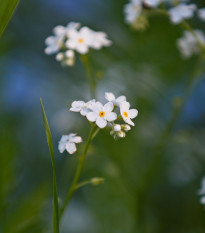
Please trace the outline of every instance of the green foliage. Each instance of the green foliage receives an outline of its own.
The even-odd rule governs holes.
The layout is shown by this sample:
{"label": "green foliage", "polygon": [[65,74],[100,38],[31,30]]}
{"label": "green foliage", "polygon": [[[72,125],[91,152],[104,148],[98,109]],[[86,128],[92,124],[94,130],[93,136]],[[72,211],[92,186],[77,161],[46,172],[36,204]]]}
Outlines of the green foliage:
{"label": "green foliage", "polygon": [[15,9],[17,6],[19,2],[19,0],[0,0],[0,39],[2,35],[13,14]]}
{"label": "green foliage", "polygon": [[53,146],[51,133],[46,115],[43,104],[42,100],[40,98],[41,107],[43,116],[43,120],[46,134],[48,146],[49,148],[50,155],[53,171],[53,233],[59,233],[59,213],[58,198],[57,189],[56,176],[56,172],[54,158]]}

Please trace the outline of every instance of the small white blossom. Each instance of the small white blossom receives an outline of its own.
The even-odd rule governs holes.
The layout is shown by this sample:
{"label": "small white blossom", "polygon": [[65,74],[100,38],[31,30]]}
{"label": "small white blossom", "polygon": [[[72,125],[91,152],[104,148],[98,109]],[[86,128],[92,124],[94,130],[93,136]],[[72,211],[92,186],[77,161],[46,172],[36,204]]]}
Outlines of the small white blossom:
{"label": "small white blossom", "polygon": [[60,140],[59,143],[58,148],[60,153],[62,153],[66,150],[69,154],[71,154],[75,153],[77,149],[75,144],[77,143],[81,143],[82,142],[82,138],[78,136],[75,136],[77,135],[72,133],[68,135],[63,135]]}
{"label": "small white blossom", "polygon": [[205,8],[201,8],[203,9],[199,9],[197,13],[198,13],[198,17],[202,20],[205,21]]}
{"label": "small white blossom", "polygon": [[94,122],[98,125],[98,127],[102,128],[106,127],[107,123],[107,122],[111,122],[117,119],[117,114],[113,112],[112,111],[114,107],[113,103],[111,102],[106,103],[104,106],[99,102],[97,102],[93,105],[92,109],[93,110],[86,115],[86,116],[89,121]]}
{"label": "small white blossom", "polygon": [[76,112],[80,112],[81,115],[86,116],[90,111],[91,113],[92,108],[96,101],[94,99],[87,102],[87,103],[83,101],[74,101],[71,106],[70,111]]}
{"label": "small white blossom", "polygon": [[110,102],[111,102],[115,105],[119,107],[122,102],[126,101],[126,97],[124,96],[120,96],[117,98],[116,99],[114,94],[110,92],[106,92],[105,95],[105,99],[106,99]]}
{"label": "small white blossom", "polygon": [[193,17],[194,13],[194,12],[196,9],[197,8],[195,4],[185,5],[187,4],[182,3],[180,4],[175,7],[171,8],[168,12],[170,16],[171,21],[175,24],[177,24],[184,20],[185,19],[187,19]]}
{"label": "small white blossom", "polygon": [[156,7],[164,0],[144,0],[143,2],[147,5],[151,7]]}
{"label": "small white blossom", "polygon": [[134,126],[134,124],[131,119],[135,118],[138,114],[138,111],[135,109],[130,109],[130,103],[128,102],[123,102],[120,106],[120,112],[123,119],[127,124]]}
{"label": "small white blossom", "polygon": [[193,54],[197,54],[200,53],[201,49],[199,44],[199,40],[201,44],[205,46],[205,37],[204,33],[200,30],[194,30],[195,34],[195,35],[192,33],[188,31],[184,31],[183,36],[183,37],[178,39],[177,42],[177,46],[179,49],[181,53],[184,58],[188,58],[192,56]]}
{"label": "small white blossom", "polygon": [[64,37],[64,35],[59,35],[61,36],[50,36],[45,40],[45,44],[48,46],[45,48],[45,53],[49,55],[49,54],[53,54],[59,51],[63,45]]}
{"label": "small white blossom", "polygon": [[205,178],[204,176],[201,182],[201,187],[199,191],[198,192],[199,195],[205,195]]}
{"label": "small white blossom", "polygon": [[131,0],[129,3],[124,6],[125,17],[125,21],[129,24],[133,24],[137,19],[140,15],[142,10],[142,0]]}

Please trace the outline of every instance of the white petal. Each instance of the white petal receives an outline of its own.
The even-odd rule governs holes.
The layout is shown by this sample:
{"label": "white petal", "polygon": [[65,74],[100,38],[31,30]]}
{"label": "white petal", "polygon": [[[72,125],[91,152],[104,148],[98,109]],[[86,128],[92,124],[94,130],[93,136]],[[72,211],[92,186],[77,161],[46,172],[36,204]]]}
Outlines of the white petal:
{"label": "white petal", "polygon": [[103,118],[102,117],[98,117],[96,121],[96,125],[97,123],[98,127],[103,128],[107,125],[107,121]]}
{"label": "white petal", "polygon": [[82,138],[80,136],[76,136],[74,137],[69,141],[72,142],[77,143],[81,143],[82,142]]}
{"label": "white petal", "polygon": [[80,112],[80,114],[83,116],[85,116],[91,111],[87,108],[82,108]]}
{"label": "white petal", "polygon": [[109,100],[107,101],[111,101],[115,100],[115,95],[114,94],[110,92],[106,92],[105,95],[105,99]]}
{"label": "white petal", "polygon": [[126,101],[126,97],[125,96],[121,96],[117,98],[116,101],[116,102],[121,103],[125,101]]}
{"label": "white petal", "polygon": [[66,144],[65,143],[59,142],[58,149],[60,153],[63,153],[66,147]]}
{"label": "white petal", "polygon": [[134,126],[135,125],[130,118],[127,118],[123,117],[123,120],[128,124]]}
{"label": "white petal", "polygon": [[86,116],[88,120],[92,122],[96,121],[98,114],[95,112],[89,112]]}
{"label": "white petal", "polygon": [[75,153],[77,149],[75,143],[71,142],[68,142],[66,145],[66,149],[69,154],[71,154]]}
{"label": "white petal", "polygon": [[92,109],[94,112],[98,113],[103,110],[103,106],[102,103],[98,102],[97,102],[93,104]]}
{"label": "white petal", "polygon": [[85,103],[84,101],[74,101],[71,106],[73,107],[71,108],[82,108]]}
{"label": "white petal", "polygon": [[113,110],[114,106],[112,102],[109,102],[105,104],[103,108],[103,110],[107,113],[111,112]]}
{"label": "white petal", "polygon": [[110,112],[105,115],[105,119],[108,121],[113,121],[117,119],[117,114],[113,112]]}
{"label": "white petal", "polygon": [[134,109],[130,109],[132,110],[129,110],[128,114],[130,116],[128,117],[132,119],[135,118],[138,114],[138,110]]}
{"label": "white petal", "polygon": [[121,103],[120,106],[120,110],[125,111],[129,110],[130,106],[130,103],[126,101],[125,101]]}

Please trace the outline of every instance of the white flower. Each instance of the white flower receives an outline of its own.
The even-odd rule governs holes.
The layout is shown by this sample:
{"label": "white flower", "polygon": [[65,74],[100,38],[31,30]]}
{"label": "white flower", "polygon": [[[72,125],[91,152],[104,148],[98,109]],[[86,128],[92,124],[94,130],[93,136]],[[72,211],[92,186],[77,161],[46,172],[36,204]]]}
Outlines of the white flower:
{"label": "white flower", "polygon": [[81,115],[86,116],[90,111],[91,113],[92,108],[96,101],[94,99],[87,102],[87,103],[83,101],[74,101],[71,106],[70,111],[76,112],[80,112]]}
{"label": "white flower", "polygon": [[131,119],[135,118],[138,114],[138,111],[135,109],[130,109],[130,103],[128,102],[123,102],[122,104],[121,102],[120,108],[120,112],[122,117],[125,122],[133,126],[134,126],[134,124]]}
{"label": "white flower", "polygon": [[156,7],[164,0],[144,0],[143,2],[147,5],[151,7]]}
{"label": "white flower", "polygon": [[200,9],[198,11],[198,15],[201,20],[205,21],[205,8]]}
{"label": "white flower", "polygon": [[45,43],[47,46],[45,49],[45,53],[48,54],[53,54],[59,51],[63,45],[64,39],[64,35],[61,35],[57,36],[48,36],[50,37],[46,38]]}
{"label": "white flower", "polygon": [[77,149],[75,143],[80,143],[82,142],[82,138],[78,136],[75,136],[77,135],[72,133],[68,135],[63,135],[60,140],[59,143],[58,148],[60,153],[62,153],[66,150],[69,154],[71,154],[75,153]]}
{"label": "white flower", "polygon": [[188,31],[184,31],[183,36],[183,37],[178,39],[177,42],[177,46],[179,49],[181,53],[184,58],[188,58],[192,56],[194,54],[198,54],[200,51],[199,40],[200,42],[200,43],[205,45],[205,37],[204,33],[200,30],[194,30],[195,34],[195,35],[192,33]]}
{"label": "white flower", "polygon": [[205,178],[204,176],[201,182],[201,188],[198,192],[199,195],[205,195]]}
{"label": "white flower", "polygon": [[107,38],[107,34],[104,32],[96,32],[91,30],[90,34],[91,32],[93,35],[93,37],[89,46],[92,48],[97,49],[97,50],[102,48],[103,46],[107,46],[106,47],[111,45],[113,43],[108,39]]}
{"label": "white flower", "polygon": [[171,21],[175,24],[177,24],[181,22],[182,20],[187,19],[193,17],[194,12],[196,9],[196,5],[194,4],[187,5],[183,3],[180,4],[175,7],[171,8],[168,12],[170,16]]}
{"label": "white flower", "polygon": [[99,126],[97,127],[103,128],[107,125],[107,121],[110,122],[116,120],[117,116],[117,114],[113,112],[112,111],[114,107],[113,103],[111,102],[106,103],[104,106],[99,102],[97,102],[93,105],[92,109],[93,110],[86,115],[86,116],[89,121],[94,122]]}
{"label": "white flower", "polygon": [[124,6],[125,17],[125,21],[129,24],[131,24],[135,23],[135,22],[140,15],[142,10],[142,0],[131,0],[129,3]]}
{"label": "white flower", "polygon": [[79,31],[75,30],[71,30],[68,35],[68,39],[65,44],[67,48],[74,50],[75,50],[81,54],[85,54],[89,51],[89,47],[93,38],[92,37],[93,34],[92,34],[90,29],[87,27],[82,27]]}
{"label": "white flower", "polygon": [[205,204],[205,196],[202,196],[200,199],[200,203],[203,204]]}
{"label": "white flower", "polygon": [[126,97],[124,96],[120,96],[117,98],[116,99],[114,94],[110,92],[106,92],[105,94],[105,98],[110,102],[111,102],[115,105],[119,107],[122,102],[126,101]]}

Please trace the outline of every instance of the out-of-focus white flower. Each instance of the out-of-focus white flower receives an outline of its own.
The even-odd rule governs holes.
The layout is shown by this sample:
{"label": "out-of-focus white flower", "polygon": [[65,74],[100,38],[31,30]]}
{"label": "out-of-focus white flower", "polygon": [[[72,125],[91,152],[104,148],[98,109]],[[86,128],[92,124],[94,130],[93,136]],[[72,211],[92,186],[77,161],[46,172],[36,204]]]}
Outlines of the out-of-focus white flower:
{"label": "out-of-focus white flower", "polygon": [[188,31],[184,31],[183,33],[183,37],[178,39],[177,42],[177,46],[179,49],[181,53],[184,58],[188,58],[192,56],[194,54],[196,54],[200,53],[201,49],[199,43],[199,42],[203,45],[205,46],[205,37],[204,33],[200,30],[194,30],[195,34],[195,35],[192,33]]}
{"label": "out-of-focus white flower", "polygon": [[142,10],[142,0],[132,0],[124,6],[125,17],[125,21],[129,24],[133,24],[137,19],[140,15]]}
{"label": "out-of-focus white flower", "polygon": [[86,27],[82,27],[79,31],[75,30],[71,30],[68,35],[68,39],[65,44],[67,48],[74,50],[75,50],[81,54],[84,54],[88,52],[89,48],[90,45],[93,38],[92,39],[92,34],[90,33],[90,29]]}
{"label": "out-of-focus white flower", "polygon": [[205,204],[205,196],[202,196],[200,199],[200,203],[203,204]]}
{"label": "out-of-focus white flower", "polygon": [[[125,131],[126,132],[128,130],[125,130],[129,128],[125,127],[129,125],[122,124],[124,125],[117,124],[113,124],[111,125],[112,129],[110,132],[110,133],[114,138],[116,140],[120,138],[124,138],[126,135]],[[131,130],[130,126],[129,127]]]}
{"label": "out-of-focus white flower", "polygon": [[80,53],[83,54],[87,53],[89,50],[89,48],[100,49],[104,46],[109,46],[111,45],[111,41],[107,39],[107,34],[103,32],[96,32],[87,27],[82,27],[79,31],[75,30],[71,30],[68,35],[68,39],[66,42],[66,46],[67,48],[75,50]]}
{"label": "out-of-focus white flower", "polygon": [[80,112],[81,115],[86,116],[90,111],[91,113],[92,108],[94,105],[96,101],[94,99],[87,102],[87,103],[83,101],[74,101],[71,106],[70,111],[76,112]]}
{"label": "out-of-focus white flower", "polygon": [[194,12],[196,9],[197,8],[195,4],[185,5],[187,4],[182,3],[180,4],[175,7],[171,8],[168,12],[170,16],[170,20],[175,24],[177,24],[184,20],[185,19],[187,19],[193,17],[194,13]]}
{"label": "out-of-focus white flower", "polygon": [[117,114],[113,112],[112,111],[114,107],[113,103],[111,102],[106,103],[104,106],[99,102],[97,102],[93,105],[92,109],[93,110],[86,115],[86,116],[89,121],[94,122],[99,126],[97,127],[104,128],[107,124],[107,122],[111,122],[117,119]]}
{"label": "out-of-focus white flower", "polygon": [[198,192],[199,195],[205,195],[205,177],[203,177],[201,183],[201,187],[199,191]]}
{"label": "out-of-focus white flower", "polygon": [[77,143],[81,143],[82,142],[82,138],[73,133],[72,133],[68,135],[63,135],[60,140],[59,143],[58,148],[60,153],[62,153],[66,150],[69,154],[71,154],[75,153],[77,149],[75,144]]}
{"label": "out-of-focus white flower", "polygon": [[64,37],[64,35],[59,35],[61,36],[48,36],[50,37],[46,38],[45,43],[47,47],[45,49],[45,53],[49,55],[49,54],[53,54],[59,51],[63,45]]}
{"label": "out-of-focus white flower", "polygon": [[91,30],[92,35],[93,33],[93,38],[91,43],[90,46],[90,47],[95,49],[97,50],[101,49],[104,45],[106,47],[111,45],[113,43],[108,39],[107,38],[107,34],[104,32],[96,32]]}
{"label": "out-of-focus white flower", "polygon": [[111,102],[115,105],[119,107],[122,102],[126,101],[126,97],[124,96],[120,96],[117,98],[116,99],[114,94],[110,92],[106,92],[105,95],[105,99],[106,99],[110,102]]}
{"label": "out-of-focus white flower", "polygon": [[144,0],[143,2],[147,5],[151,7],[156,7],[164,0]]}
{"label": "out-of-focus white flower", "polygon": [[203,9],[199,9],[197,13],[198,13],[198,17],[202,20],[205,21],[205,8],[201,8]]}
{"label": "out-of-focus white flower", "polygon": [[123,119],[127,124],[134,126],[134,124],[131,119],[135,118],[138,114],[138,111],[135,109],[130,109],[130,103],[128,102],[123,102],[122,104],[121,102],[120,108],[120,112]]}

